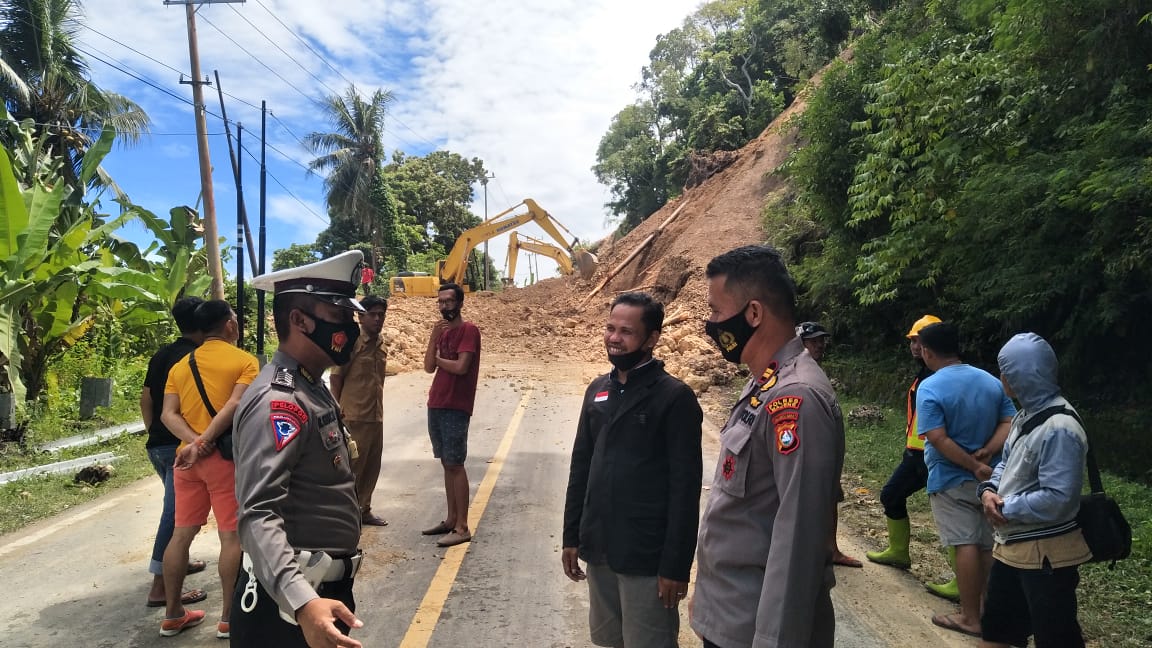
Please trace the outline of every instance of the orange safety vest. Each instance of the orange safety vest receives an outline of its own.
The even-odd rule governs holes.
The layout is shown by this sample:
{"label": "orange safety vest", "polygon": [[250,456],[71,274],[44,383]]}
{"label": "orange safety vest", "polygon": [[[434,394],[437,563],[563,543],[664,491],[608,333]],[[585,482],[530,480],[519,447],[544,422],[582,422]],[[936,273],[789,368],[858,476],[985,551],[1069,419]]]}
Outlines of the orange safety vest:
{"label": "orange safety vest", "polygon": [[923,451],[925,447],[925,436],[917,433],[917,418],[915,396],[920,379],[916,378],[911,385],[907,394],[907,411],[906,448],[916,450]]}

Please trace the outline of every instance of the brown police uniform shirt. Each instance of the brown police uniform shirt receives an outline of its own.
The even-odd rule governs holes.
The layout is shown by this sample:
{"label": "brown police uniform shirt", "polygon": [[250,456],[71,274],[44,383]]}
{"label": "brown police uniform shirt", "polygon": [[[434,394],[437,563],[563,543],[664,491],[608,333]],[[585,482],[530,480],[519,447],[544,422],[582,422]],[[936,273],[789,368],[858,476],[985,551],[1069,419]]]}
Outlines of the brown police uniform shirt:
{"label": "brown police uniform shirt", "polygon": [[357,550],[361,529],[361,515],[356,496],[348,446],[335,399],[324,384],[306,372],[291,356],[278,351],[245,393],[235,416],[234,435],[236,474],[236,494],[239,505],[239,532],[242,546],[252,559],[255,576],[283,610],[296,610],[318,595],[300,573],[296,551],[324,551],[335,556],[349,556]]}
{"label": "brown police uniform shirt", "polygon": [[361,422],[383,422],[382,391],[385,376],[387,353],[385,340],[382,333],[377,338],[372,339],[362,335],[358,338],[348,363],[340,367],[335,367],[330,371],[334,375],[342,375],[343,381],[339,402],[346,420]]}
{"label": "brown police uniform shirt", "polygon": [[753,378],[745,388],[721,434],[721,451],[699,532],[692,628],[711,641],[725,647],[782,648],[831,646],[832,605],[819,605],[835,582],[827,546],[843,462],[844,434],[841,411],[828,378],[803,347],[796,337],[778,351],[765,375]]}

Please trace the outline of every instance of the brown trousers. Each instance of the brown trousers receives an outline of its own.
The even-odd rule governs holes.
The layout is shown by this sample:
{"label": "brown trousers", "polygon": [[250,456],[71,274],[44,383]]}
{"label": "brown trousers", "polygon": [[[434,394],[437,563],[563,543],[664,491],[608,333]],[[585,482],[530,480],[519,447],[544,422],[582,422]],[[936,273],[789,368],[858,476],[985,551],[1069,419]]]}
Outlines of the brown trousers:
{"label": "brown trousers", "polygon": [[357,447],[358,457],[352,460],[352,468],[355,478],[355,484],[358,502],[362,516],[371,512],[371,498],[377,484],[381,468],[383,429],[383,422],[345,421],[346,426]]}

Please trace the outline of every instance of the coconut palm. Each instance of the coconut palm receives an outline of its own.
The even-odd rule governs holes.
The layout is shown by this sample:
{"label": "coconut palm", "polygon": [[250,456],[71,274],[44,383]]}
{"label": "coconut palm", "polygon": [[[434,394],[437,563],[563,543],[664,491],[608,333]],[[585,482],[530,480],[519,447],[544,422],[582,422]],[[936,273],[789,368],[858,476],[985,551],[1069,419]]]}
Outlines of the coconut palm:
{"label": "coconut palm", "polygon": [[385,156],[382,139],[387,104],[393,100],[391,93],[378,89],[367,99],[359,94],[355,86],[351,84],[343,95],[330,95],[321,102],[321,108],[334,128],[333,132],[313,132],[304,139],[318,156],[308,165],[312,171],[326,174],[324,183],[329,211],[340,217],[350,219],[357,223],[365,234],[373,231],[375,211],[372,201],[372,187],[379,179]]}
{"label": "coconut palm", "polygon": [[[0,93],[12,118],[18,121],[31,119],[50,152],[65,156],[71,164],[64,174],[65,181],[76,188],[83,155],[109,126],[115,130],[120,141],[134,143],[148,130],[149,119],[140,106],[124,96],[101,89],[90,80],[87,64],[77,48],[77,36],[82,27],[82,9],[78,0],[0,0]],[[94,182],[99,182],[103,174],[95,174]]]}

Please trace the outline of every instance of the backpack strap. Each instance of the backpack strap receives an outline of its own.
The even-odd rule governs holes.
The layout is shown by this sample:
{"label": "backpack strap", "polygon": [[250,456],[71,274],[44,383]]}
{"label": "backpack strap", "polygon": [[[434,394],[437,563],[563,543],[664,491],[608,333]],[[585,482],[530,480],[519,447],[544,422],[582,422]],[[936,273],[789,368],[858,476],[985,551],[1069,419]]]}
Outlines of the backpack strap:
{"label": "backpack strap", "polygon": [[[1028,434],[1056,414],[1065,414],[1075,419],[1085,431],[1085,436],[1087,440],[1087,430],[1082,420],[1076,412],[1063,405],[1058,405],[1042,410],[1028,419],[1021,427],[1019,435],[1023,436]],[[1104,493],[1101,477],[1090,442],[1089,441],[1086,459],[1090,487],[1092,493]]]}

